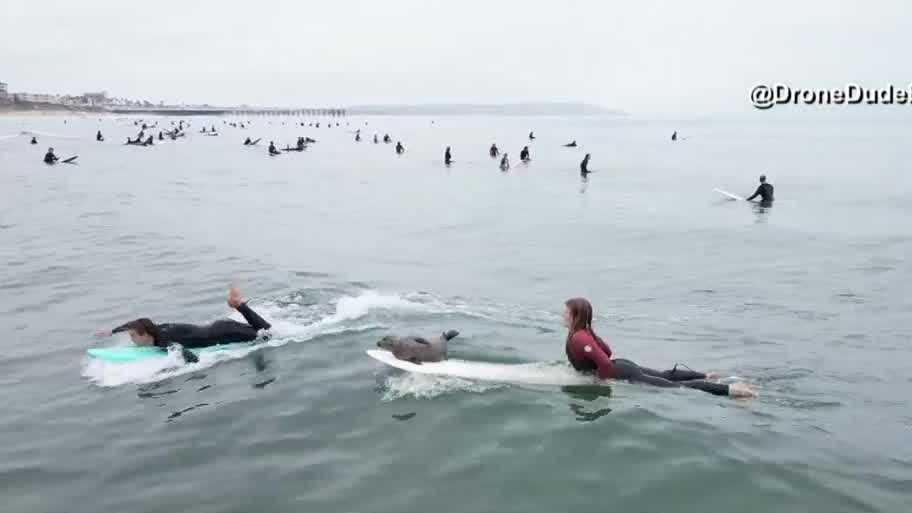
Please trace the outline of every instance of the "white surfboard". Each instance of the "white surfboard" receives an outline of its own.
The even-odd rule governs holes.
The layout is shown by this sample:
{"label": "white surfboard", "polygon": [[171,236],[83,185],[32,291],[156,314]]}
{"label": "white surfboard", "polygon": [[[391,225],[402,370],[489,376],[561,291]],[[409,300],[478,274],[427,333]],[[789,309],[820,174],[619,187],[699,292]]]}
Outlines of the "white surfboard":
{"label": "white surfboard", "polygon": [[732,200],[744,201],[746,199],[742,197],[724,190],[715,187],[714,191]]}
{"label": "white surfboard", "polygon": [[418,364],[398,359],[389,351],[372,349],[365,351],[369,356],[389,366],[414,373],[437,376],[444,376],[475,380],[504,383],[562,386],[579,385],[596,385],[600,382],[591,376],[581,374],[564,364],[535,363],[525,364],[503,364],[450,359],[442,362],[426,362]]}

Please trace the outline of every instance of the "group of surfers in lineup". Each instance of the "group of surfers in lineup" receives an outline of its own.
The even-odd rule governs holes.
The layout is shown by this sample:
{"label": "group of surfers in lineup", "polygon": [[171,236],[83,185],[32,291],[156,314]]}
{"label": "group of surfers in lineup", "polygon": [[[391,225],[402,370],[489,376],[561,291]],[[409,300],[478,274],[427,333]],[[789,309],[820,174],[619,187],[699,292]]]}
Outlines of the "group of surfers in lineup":
{"label": "group of surfers in lineup", "polygon": [[[676,364],[672,369],[661,371],[641,366],[628,359],[614,358],[611,348],[595,331],[593,325],[593,307],[586,298],[570,298],[564,302],[563,324],[568,330],[564,345],[566,357],[573,368],[580,372],[591,374],[603,380],[614,379],[666,388],[687,387],[716,395],[745,398],[757,396],[755,391],[745,383],[724,384],[714,380],[718,375],[679,368]],[[188,350],[230,343],[261,341],[269,338],[271,325],[254,311],[236,287],[230,287],[228,295],[227,304],[242,315],[246,322],[240,322],[228,319],[220,320],[204,325],[177,323],[165,323],[157,324],[147,318],[136,319],[111,329],[97,332],[97,336],[111,336],[116,333],[127,332],[135,345],[142,346],[153,346],[165,351],[172,346],[182,354],[186,363],[198,363],[198,357]]]}
{"label": "group of surfers in lineup", "polygon": [[[766,175],[759,175],[760,184],[753,194],[744,199],[751,202],[756,198],[760,198],[759,204],[763,207],[768,207],[772,205],[774,198],[774,188],[767,180]],[[275,145],[273,141],[269,142],[268,153],[272,156],[279,155],[283,151],[304,151],[308,144],[317,142],[309,137],[297,137],[296,147],[287,147],[280,151]],[[142,123],[141,129],[135,139],[127,138],[126,144],[131,145],[149,146],[153,144],[153,135],[145,136],[145,130],[156,127],[157,123],[152,126]],[[166,134],[173,140],[184,135],[184,121],[181,119],[178,126],[172,130],[158,133],[158,139],[163,140]],[[589,169],[591,154],[587,153],[580,163],[580,175],[584,178],[595,171]],[[60,160],[54,153],[54,148],[49,148],[44,158],[45,164],[55,164]],[[503,153],[498,167],[505,172],[510,169],[510,162],[508,153]],[[520,160],[525,163],[531,162],[531,154],[529,146],[524,146],[520,152]],[[448,166],[453,163],[451,147],[447,146],[444,153],[444,163]],[[490,158],[496,158],[502,154],[496,144],[492,144],[489,150]],[[219,135],[214,125],[209,130],[204,126],[200,132],[209,135]],[[396,141],[395,152],[400,155],[404,153],[405,148],[400,141]],[[260,139],[253,141],[248,136],[243,144],[247,146],[256,145]],[[574,140],[562,146],[569,148],[578,148],[577,140]],[[361,142],[361,132],[360,128],[355,131],[355,142]],[[384,134],[382,141],[386,143],[391,143],[392,139],[389,134]],[[96,134],[96,141],[103,142],[104,138],[99,129]],[[381,141],[376,131],[372,136],[375,144]],[[678,141],[678,134],[675,130],[671,136],[672,141]],[[34,135],[29,143],[35,146],[39,143]],[[535,140],[534,131],[530,131],[528,137],[530,141]],[[237,123],[230,123],[230,126],[237,127]],[[246,128],[242,122],[239,128]],[[139,126],[139,121],[135,121],[135,125]],[[303,122],[299,125],[304,126]]]}

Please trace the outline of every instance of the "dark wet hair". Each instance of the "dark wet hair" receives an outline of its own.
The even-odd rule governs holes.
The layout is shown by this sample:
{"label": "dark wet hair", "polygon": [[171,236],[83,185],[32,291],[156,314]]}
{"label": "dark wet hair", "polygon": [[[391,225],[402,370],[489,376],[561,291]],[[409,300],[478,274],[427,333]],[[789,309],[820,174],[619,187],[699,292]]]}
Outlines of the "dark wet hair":
{"label": "dark wet hair", "polygon": [[566,300],[565,305],[569,309],[571,320],[567,340],[569,342],[573,335],[580,330],[586,330],[607,354],[611,355],[611,350],[599,336],[594,331],[592,327],[593,309],[591,303],[586,299],[581,297],[577,297]]}
{"label": "dark wet hair", "polygon": [[587,299],[580,297],[568,299],[564,304],[568,309],[570,314],[571,322],[569,327],[570,335],[580,330],[584,330],[588,331],[594,335],[592,328],[592,324],[593,310],[590,302]]}
{"label": "dark wet hair", "polygon": [[759,180],[761,182],[766,182],[766,175],[764,174],[762,175],[760,175]]}
{"label": "dark wet hair", "polygon": [[139,318],[126,324],[127,328],[136,332],[140,335],[151,335],[155,343],[159,343],[161,335],[157,325],[147,318]]}

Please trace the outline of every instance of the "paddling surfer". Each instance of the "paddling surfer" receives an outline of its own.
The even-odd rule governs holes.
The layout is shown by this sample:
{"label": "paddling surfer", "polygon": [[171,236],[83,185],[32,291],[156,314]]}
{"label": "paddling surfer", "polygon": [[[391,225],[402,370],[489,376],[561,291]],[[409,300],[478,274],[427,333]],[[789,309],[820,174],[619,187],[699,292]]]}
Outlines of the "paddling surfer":
{"label": "paddling surfer", "polygon": [[708,381],[715,376],[695,371],[678,369],[677,365],[670,370],[662,371],[642,367],[627,359],[611,358],[612,352],[610,348],[595,332],[592,326],[593,310],[589,301],[584,298],[573,298],[565,301],[564,324],[569,329],[565,345],[566,355],[572,366],[578,371],[594,373],[601,379],[615,379],[667,388],[675,388],[686,387],[704,391],[712,394],[743,398],[756,396],[755,392],[747,385],[743,383],[725,384]]}
{"label": "paddling surfer", "polygon": [[167,323],[157,324],[146,318],[140,318],[126,323],[111,330],[104,330],[97,332],[97,336],[108,336],[124,331],[128,332],[133,343],[139,346],[154,346],[166,350],[173,344],[179,344],[186,363],[194,363],[198,361],[198,357],[186,349],[191,348],[202,348],[222,344],[253,341],[259,339],[268,339],[271,325],[250,308],[238,289],[232,286],[229,290],[228,305],[239,312],[247,322],[243,323],[229,319],[219,320],[207,325],[199,325],[180,323]]}

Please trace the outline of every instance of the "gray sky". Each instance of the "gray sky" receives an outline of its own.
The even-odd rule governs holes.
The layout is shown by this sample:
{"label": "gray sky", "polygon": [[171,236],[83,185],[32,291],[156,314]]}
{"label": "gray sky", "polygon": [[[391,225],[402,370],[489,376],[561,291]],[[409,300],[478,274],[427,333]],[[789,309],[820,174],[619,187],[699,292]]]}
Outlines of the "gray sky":
{"label": "gray sky", "polygon": [[750,113],[748,91],[753,84],[783,82],[802,87],[835,87],[850,82],[879,87],[890,83],[905,87],[912,79],[904,62],[912,22],[908,21],[909,4],[901,1],[775,1],[753,2],[694,0],[683,2],[636,1],[438,0],[202,1],[4,0],[0,20],[0,81],[8,82],[12,91],[78,93],[103,89],[114,95],[170,102],[314,106],[372,103],[580,101],[626,110],[636,115],[681,116]]}

